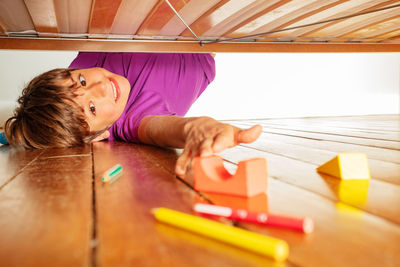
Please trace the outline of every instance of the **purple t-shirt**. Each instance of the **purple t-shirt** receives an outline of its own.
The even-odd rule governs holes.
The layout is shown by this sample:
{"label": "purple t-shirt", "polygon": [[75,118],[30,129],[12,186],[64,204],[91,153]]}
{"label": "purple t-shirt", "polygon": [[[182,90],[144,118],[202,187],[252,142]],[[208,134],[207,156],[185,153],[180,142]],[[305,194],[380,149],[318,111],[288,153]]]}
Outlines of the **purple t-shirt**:
{"label": "purple t-shirt", "polygon": [[129,142],[139,142],[138,137],[138,128],[141,121],[145,116],[154,115],[175,115],[184,116],[191,106],[215,77],[215,63],[213,58],[210,54],[170,53],[116,53],[94,52],[80,52],[68,68],[83,68],[102,67],[114,73],[124,76],[130,81],[131,89],[127,104],[120,118],[111,126],[109,130],[111,134],[109,140],[119,140]]}

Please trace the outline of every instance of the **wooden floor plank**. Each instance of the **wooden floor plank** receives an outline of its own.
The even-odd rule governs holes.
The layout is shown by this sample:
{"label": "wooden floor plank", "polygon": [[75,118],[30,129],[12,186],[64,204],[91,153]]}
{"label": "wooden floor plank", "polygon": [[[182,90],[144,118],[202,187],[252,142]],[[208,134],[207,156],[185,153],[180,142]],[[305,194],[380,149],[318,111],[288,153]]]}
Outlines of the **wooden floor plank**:
{"label": "wooden floor plank", "polygon": [[42,152],[43,151],[37,150],[31,150],[27,151],[23,149],[13,148],[9,146],[1,146],[0,149],[0,188],[10,181],[27,166],[35,161]]}
{"label": "wooden floor plank", "polygon": [[[188,213],[192,213],[191,209],[197,194],[154,160],[158,155],[148,155],[149,150],[142,150],[142,146],[132,144],[116,143],[94,143],[94,157],[95,175],[97,238],[98,243],[96,261],[99,266],[224,266],[275,266],[271,260],[249,252],[244,251],[156,222],[150,212],[152,208],[163,206]],[[100,180],[102,173],[116,163],[120,163],[124,169],[124,175],[111,185],[104,185]],[[169,156],[168,151],[165,157]]]}
{"label": "wooden floor plank", "polygon": [[[317,165],[318,166],[323,164],[336,156],[337,153],[325,150],[284,143],[271,140],[266,135],[262,135],[256,142],[249,144],[243,144],[242,146],[251,148],[263,151],[282,156]],[[368,159],[372,178],[375,179],[384,181],[395,184],[400,185],[400,164],[373,159]],[[380,154],[384,155],[387,150],[382,149]]]}
{"label": "wooden floor plank", "polygon": [[330,176],[318,173],[315,165],[261,151],[256,150],[243,147],[238,147],[221,153],[224,158],[232,162],[236,163],[242,160],[257,157],[267,157],[269,175],[276,179],[307,190],[323,196],[335,202],[339,201],[358,208],[386,219],[395,223],[400,224],[400,193],[400,186],[387,183],[371,179],[366,185],[363,181],[354,183],[340,180]]}
{"label": "wooden floor plank", "polygon": [[[0,190],[0,266],[7,266],[58,266],[89,266],[91,251],[90,244],[92,233],[92,161],[90,157],[46,158],[50,155],[54,155],[54,151],[46,149],[34,163],[28,165],[11,181]],[[9,162],[10,165],[20,165],[14,156],[18,156],[23,163],[25,159],[22,152],[9,150],[7,154],[15,160]],[[26,158],[30,157],[32,153],[26,150]],[[88,147],[85,152],[89,152]]]}
{"label": "wooden floor plank", "polygon": [[[400,259],[400,246],[397,245],[400,240],[400,227],[394,223],[340,202],[337,202],[323,196],[276,179],[269,178],[269,187],[265,199],[260,195],[246,199],[227,195],[202,192],[212,203],[219,205],[226,205],[238,208],[245,208],[255,211],[266,211],[277,214],[282,214],[301,217],[306,216],[312,218],[315,224],[315,231],[311,234],[307,235],[288,230],[271,227],[259,226],[252,224],[237,222],[238,226],[253,231],[286,240],[289,244],[290,248],[289,262],[299,266],[391,266]],[[158,162],[166,169],[170,172],[173,172],[173,162],[164,159]],[[236,166],[226,161],[225,166],[232,174],[236,171]],[[224,156],[231,159],[229,155],[237,153],[231,150],[227,150]],[[193,176],[184,178],[189,184],[193,185]],[[376,248],[386,249],[383,256],[381,250]],[[367,257],[359,257],[359,255],[370,255]]]}
{"label": "wooden floor plank", "polygon": [[[277,134],[287,136],[307,138],[309,139],[316,140],[332,141],[337,142],[350,144],[354,144],[371,147],[384,148],[392,150],[400,150],[400,142],[394,141],[381,140],[373,139],[367,139],[356,137],[336,135],[332,135],[323,133],[319,133],[299,131],[292,130],[263,127],[263,133]],[[239,123],[235,123],[238,127],[243,126],[248,126],[248,124]]]}
{"label": "wooden floor plank", "polygon": [[[400,164],[400,151],[397,150],[385,149],[374,147],[353,144],[336,142],[317,139],[312,139],[299,136],[293,136],[277,134],[273,134],[262,132],[262,139],[266,140],[276,141],[282,143],[293,144],[297,146],[301,146],[338,153],[343,152],[354,152],[365,153],[369,159],[373,159]],[[248,128],[246,127],[240,127],[243,128]]]}
{"label": "wooden floor plank", "polygon": [[316,133],[334,135],[352,137],[368,139],[373,139],[377,140],[390,141],[400,142],[400,132],[394,131],[384,131],[377,129],[351,129],[342,127],[328,126],[319,124],[311,125],[307,123],[300,124],[289,124],[281,122],[271,122],[267,120],[257,120],[255,121],[247,122],[250,124],[260,124],[264,127],[282,130],[288,130],[302,132]]}

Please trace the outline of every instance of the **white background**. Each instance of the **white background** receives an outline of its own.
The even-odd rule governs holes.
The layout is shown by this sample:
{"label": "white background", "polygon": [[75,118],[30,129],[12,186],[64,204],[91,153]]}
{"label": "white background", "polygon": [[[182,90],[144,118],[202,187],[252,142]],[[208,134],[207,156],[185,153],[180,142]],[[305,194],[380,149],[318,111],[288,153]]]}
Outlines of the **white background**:
{"label": "white background", "polygon": [[[205,115],[220,119],[234,119],[288,117],[321,116],[378,114],[398,114],[400,110],[400,53],[386,53],[350,54],[334,53],[324,54],[282,53],[254,54],[246,53],[242,54],[220,53],[216,55],[217,76],[214,81],[192,107],[187,116],[196,116]],[[52,68],[66,67],[78,53],[74,52],[40,51],[0,50],[0,126],[10,116],[24,84],[37,75]]]}

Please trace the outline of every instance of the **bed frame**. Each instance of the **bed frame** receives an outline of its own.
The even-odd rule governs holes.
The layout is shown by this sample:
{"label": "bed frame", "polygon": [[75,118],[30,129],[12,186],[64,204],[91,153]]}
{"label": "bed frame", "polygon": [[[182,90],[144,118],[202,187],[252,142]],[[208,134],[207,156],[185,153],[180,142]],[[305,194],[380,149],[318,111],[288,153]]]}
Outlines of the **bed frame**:
{"label": "bed frame", "polygon": [[174,52],[400,52],[400,1],[395,0],[246,0],[126,0],[3,0],[0,3],[0,49],[57,50],[106,51],[151,51]]}

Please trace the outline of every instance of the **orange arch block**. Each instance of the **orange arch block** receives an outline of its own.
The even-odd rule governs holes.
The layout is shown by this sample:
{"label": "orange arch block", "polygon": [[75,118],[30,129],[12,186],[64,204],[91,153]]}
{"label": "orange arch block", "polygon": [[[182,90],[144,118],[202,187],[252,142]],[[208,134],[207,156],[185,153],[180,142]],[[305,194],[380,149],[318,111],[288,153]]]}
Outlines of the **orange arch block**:
{"label": "orange arch block", "polygon": [[224,167],[222,158],[216,155],[209,157],[197,157],[193,159],[194,188],[199,191],[227,194],[232,195],[246,197],[253,196],[260,193],[265,193],[267,189],[268,172],[267,171],[267,163],[265,158],[255,158],[239,162],[236,173],[233,175],[228,172]]}

